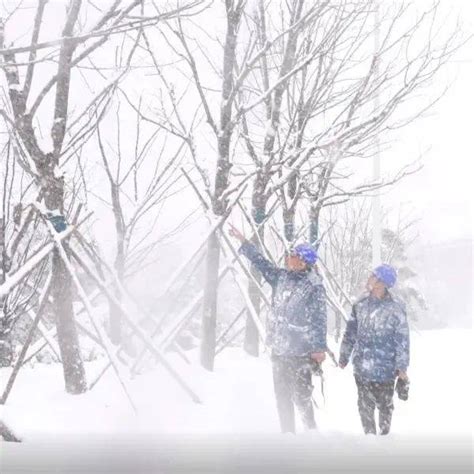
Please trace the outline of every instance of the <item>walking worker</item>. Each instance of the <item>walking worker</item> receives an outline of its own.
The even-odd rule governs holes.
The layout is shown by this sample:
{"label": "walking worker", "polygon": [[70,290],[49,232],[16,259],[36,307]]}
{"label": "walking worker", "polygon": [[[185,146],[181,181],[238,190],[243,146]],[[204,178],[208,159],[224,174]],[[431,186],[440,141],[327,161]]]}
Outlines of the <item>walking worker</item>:
{"label": "walking worker", "polygon": [[375,407],[379,413],[379,431],[382,436],[388,434],[391,426],[395,381],[398,376],[397,389],[402,385],[407,388],[408,381],[407,370],[409,363],[409,328],[404,304],[394,298],[388,290],[395,285],[397,277],[395,269],[387,264],[383,264],[374,269],[367,282],[366,286],[368,293],[353,305],[351,316],[347,324],[341,345],[339,364],[342,369],[348,364],[351,354],[358,393],[358,407],[363,429],[366,434],[376,434]]}
{"label": "walking worker", "polygon": [[319,276],[313,267],[317,259],[317,254],[313,247],[308,244],[300,244],[292,249],[286,259],[286,268],[278,268],[265,258],[238,230],[231,226],[230,234],[242,243],[239,252],[248,259],[272,287],[272,310],[266,321],[266,344],[271,350],[274,389],[281,429],[282,433],[295,432],[295,405],[300,413],[305,429],[316,429],[312,400],[312,371],[325,360],[327,326],[326,295]]}

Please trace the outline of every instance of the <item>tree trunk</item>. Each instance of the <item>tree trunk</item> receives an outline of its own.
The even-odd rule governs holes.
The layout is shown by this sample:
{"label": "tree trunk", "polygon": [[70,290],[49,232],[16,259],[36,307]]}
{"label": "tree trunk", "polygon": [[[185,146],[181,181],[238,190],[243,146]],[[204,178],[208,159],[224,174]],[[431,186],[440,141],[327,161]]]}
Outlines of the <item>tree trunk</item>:
{"label": "tree trunk", "polygon": [[310,219],[309,236],[309,240],[310,244],[316,247],[319,237],[319,220],[321,208],[318,204],[312,203],[310,210]]}
{"label": "tree trunk", "polygon": [[9,367],[13,364],[14,354],[13,345],[11,339],[11,331],[6,318],[5,310],[4,306],[5,302],[5,298],[1,297],[0,300],[0,361],[0,367]]}
{"label": "tree trunk", "polygon": [[[122,342],[122,312],[118,306],[112,302],[110,302],[110,314],[109,327],[111,342],[117,345]],[[124,281],[125,261],[124,246],[124,240],[123,235],[117,235],[118,243],[117,253],[115,261],[115,268],[118,280],[123,287]],[[118,301],[121,301],[121,293],[118,288],[116,288],[115,295]]]}
{"label": "tree trunk", "polygon": [[295,210],[293,206],[291,208],[283,210],[284,233],[285,238],[288,243],[293,242],[295,236],[294,234],[294,230]]}
{"label": "tree trunk", "polygon": [[[7,296],[0,296],[0,367],[8,367],[12,364],[14,355],[13,346],[11,340],[11,326],[8,321],[7,302]],[[0,280],[0,285],[4,283],[8,272],[10,268],[10,260],[6,251],[5,232],[5,224],[3,218],[0,218]]]}
{"label": "tree trunk", "polygon": [[[218,155],[212,203],[212,208],[214,215],[219,217],[224,215],[229,201],[224,195],[229,183],[229,177],[231,166],[229,151],[233,132],[235,126],[232,122],[233,101],[231,97],[233,92],[236,57],[237,35],[245,2],[239,2],[236,6],[231,2],[225,2],[227,18],[227,28],[223,54],[223,78],[219,129],[215,126],[217,142]],[[217,298],[220,249],[217,231],[210,236],[208,243],[206,266],[206,275],[203,304],[201,352],[201,365],[208,370],[213,370],[216,344]]]}
{"label": "tree trunk", "polygon": [[51,294],[53,301],[53,310],[56,320],[58,341],[63,368],[66,392],[73,394],[77,394],[85,392],[87,388],[83,363],[81,355],[72,302],[72,281],[69,273],[56,248],[53,252],[52,263],[52,289]]}
{"label": "tree trunk", "polygon": [[[57,334],[63,368],[66,392],[73,394],[84,393],[87,389],[84,366],[81,355],[78,336],[73,309],[72,296],[72,279],[57,249],[54,249],[52,257],[52,276],[51,287],[52,307],[57,327]],[[62,215],[64,211],[64,183],[62,178],[55,177],[52,171],[54,161],[50,155],[46,155],[46,166],[42,167],[42,181],[46,207],[51,211],[58,210]],[[67,253],[67,244],[65,243],[65,248]]]}
{"label": "tree trunk", "polygon": [[295,174],[288,182],[288,197],[291,202],[289,206],[284,201],[283,212],[284,232],[286,241],[289,243],[295,239],[295,223],[296,209],[299,198],[297,195],[298,189],[298,178]]}
{"label": "tree trunk", "polygon": [[206,369],[212,371],[214,367],[214,363],[216,344],[217,301],[218,289],[218,280],[220,253],[220,249],[218,237],[215,231],[210,237],[208,242],[206,260],[206,273],[203,302],[202,332],[200,357],[202,366]]}
{"label": "tree trunk", "polygon": [[[114,303],[110,301],[109,306],[109,334],[112,344],[119,345],[122,341],[122,317],[120,308]],[[117,300],[121,301],[121,294],[117,287],[114,293]]]}

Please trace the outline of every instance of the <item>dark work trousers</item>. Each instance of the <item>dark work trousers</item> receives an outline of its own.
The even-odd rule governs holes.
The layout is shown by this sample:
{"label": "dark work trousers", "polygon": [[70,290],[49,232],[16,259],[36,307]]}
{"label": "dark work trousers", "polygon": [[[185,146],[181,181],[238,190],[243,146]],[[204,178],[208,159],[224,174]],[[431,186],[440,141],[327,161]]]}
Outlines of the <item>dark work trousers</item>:
{"label": "dark work trousers", "polygon": [[316,427],[312,402],[312,373],[313,363],[308,356],[302,357],[278,356],[272,355],[272,361],[274,388],[281,429],[282,433],[289,432],[295,432],[295,413],[294,406],[296,406],[302,418],[303,424],[306,429],[315,429]]}
{"label": "dark work trousers", "polygon": [[393,401],[395,381],[381,382],[364,381],[356,378],[356,383],[358,391],[358,407],[360,416],[365,434],[376,434],[375,411],[377,407],[379,414],[379,424],[380,434],[385,435],[389,433],[391,425],[392,415],[394,407]]}

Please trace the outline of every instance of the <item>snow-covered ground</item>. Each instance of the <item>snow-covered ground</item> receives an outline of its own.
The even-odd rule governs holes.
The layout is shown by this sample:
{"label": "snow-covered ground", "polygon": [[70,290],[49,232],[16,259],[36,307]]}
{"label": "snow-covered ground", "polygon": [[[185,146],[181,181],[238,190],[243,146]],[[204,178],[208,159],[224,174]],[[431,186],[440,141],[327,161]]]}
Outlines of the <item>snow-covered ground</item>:
{"label": "snow-covered ground", "polygon": [[[214,374],[176,360],[179,370],[203,401],[201,405],[193,403],[160,367],[136,376],[129,386],[138,411],[135,415],[111,370],[91,392],[78,396],[64,394],[61,366],[40,364],[22,370],[1,416],[24,440],[23,444],[2,443],[0,457],[1,472],[66,472],[163,472],[171,469],[192,472],[249,472],[250,466],[259,466],[258,472],[295,472],[316,467],[343,470],[392,468],[393,472],[408,471],[416,464],[421,468],[429,465],[430,472],[471,472],[472,466],[472,330],[445,330],[412,333],[412,354],[410,398],[407,403],[397,400],[392,432],[387,438],[362,436],[357,410],[355,388],[350,368],[343,371],[332,366],[330,361],[325,363],[325,405],[319,390],[315,390],[315,397],[321,407],[316,413],[319,430],[317,434],[280,435],[273,396],[270,363],[267,357],[254,358],[247,356],[239,349],[228,349],[218,356]],[[89,377],[101,368],[102,361],[87,365]],[[0,373],[3,382],[9,372],[4,368]]]}

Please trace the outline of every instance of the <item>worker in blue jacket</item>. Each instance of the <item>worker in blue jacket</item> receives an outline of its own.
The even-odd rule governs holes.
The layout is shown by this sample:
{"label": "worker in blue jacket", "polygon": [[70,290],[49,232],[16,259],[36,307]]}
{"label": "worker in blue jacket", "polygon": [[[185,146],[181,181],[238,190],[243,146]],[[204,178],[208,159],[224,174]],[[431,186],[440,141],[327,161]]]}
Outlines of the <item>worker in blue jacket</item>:
{"label": "worker in blue jacket", "polygon": [[409,363],[409,328],[404,304],[393,297],[388,290],[396,284],[397,275],[395,269],[389,265],[383,264],[374,269],[366,285],[368,293],[353,305],[351,316],[347,324],[341,345],[339,364],[342,369],[347,365],[352,355],[354,374],[358,392],[358,409],[365,434],[376,434],[375,407],[379,412],[379,426],[380,434],[385,435],[389,433],[392,419],[394,387],[397,377],[406,383],[408,382],[407,370]]}
{"label": "worker in blue jacket", "polygon": [[230,235],[241,241],[240,253],[248,259],[272,287],[272,310],[266,322],[266,344],[271,350],[274,386],[278,412],[282,432],[295,432],[295,424],[294,405],[299,409],[305,429],[316,429],[312,401],[312,372],[315,365],[323,362],[327,348],[326,338],[327,328],[326,295],[319,276],[313,267],[317,259],[316,251],[308,244],[301,244],[294,247],[287,256],[285,268],[278,268],[269,261],[235,228],[231,226]]}

